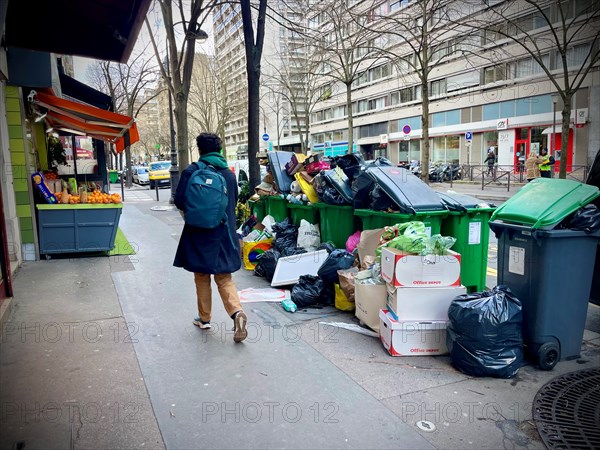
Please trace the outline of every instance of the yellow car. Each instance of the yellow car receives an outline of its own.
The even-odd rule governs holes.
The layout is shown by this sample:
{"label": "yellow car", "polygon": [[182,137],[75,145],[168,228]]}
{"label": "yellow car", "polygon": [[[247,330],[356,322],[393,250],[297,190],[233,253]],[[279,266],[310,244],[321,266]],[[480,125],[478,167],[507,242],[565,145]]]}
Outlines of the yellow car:
{"label": "yellow car", "polygon": [[169,170],[171,166],[171,163],[167,161],[158,161],[154,162],[150,162],[148,166],[148,174],[150,189],[153,189],[157,186],[166,186],[170,185],[170,174]]}

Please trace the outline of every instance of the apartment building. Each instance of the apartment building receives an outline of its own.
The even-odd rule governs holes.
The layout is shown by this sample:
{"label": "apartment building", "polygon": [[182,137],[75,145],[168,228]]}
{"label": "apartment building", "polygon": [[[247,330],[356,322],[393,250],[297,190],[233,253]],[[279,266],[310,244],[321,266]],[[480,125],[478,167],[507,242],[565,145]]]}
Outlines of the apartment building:
{"label": "apartment building", "polygon": [[[293,3],[278,2],[270,7],[265,29],[264,45],[261,66],[261,89],[260,122],[262,139],[260,146],[265,149],[282,148],[290,150],[300,147],[299,125],[306,127],[306,119],[296,119],[290,106],[289,87],[299,81],[290,81],[291,75],[289,70],[295,58],[304,57],[301,37],[286,26],[287,21],[299,23],[302,19],[304,14],[295,9]],[[228,109],[225,131],[225,142],[228,160],[246,159],[248,146],[247,89],[246,61],[240,4],[224,4],[217,8],[213,16],[213,31],[215,43],[215,56],[222,85],[225,86]],[[302,105],[299,110],[304,112]]]}
{"label": "apartment building", "polygon": [[[446,7],[461,6],[466,27],[458,27],[430,50],[439,54],[438,62],[430,68],[429,86],[430,98],[429,111],[430,160],[480,165],[491,147],[497,151],[499,165],[518,165],[529,152],[548,147],[558,160],[565,154],[561,150],[562,125],[561,120],[562,102],[544,70],[519,44],[497,32],[508,28],[481,30],[467,27],[486,7],[479,1],[479,10],[464,7],[467,2],[443,2]],[[386,156],[395,163],[420,159],[422,143],[422,99],[420,82],[413,68],[401,60],[392,65],[389,58],[380,58],[379,62],[363,70],[352,85],[352,96],[354,147],[367,157]],[[569,170],[578,165],[589,164],[600,147],[600,71],[597,63],[585,78],[573,99],[571,124],[566,154]],[[348,128],[345,86],[332,85],[325,75],[323,84],[330,94],[317,104],[311,117],[312,150],[333,154],[346,153],[348,146]],[[590,0],[568,0],[566,10],[567,20],[581,23],[593,14],[595,18],[586,32],[575,33],[567,58],[569,71],[572,77],[584,64],[591,49],[597,51],[598,10],[600,3]],[[554,73],[562,73],[562,65],[557,52],[543,37],[552,32],[551,28],[541,14],[524,3],[513,9],[511,20],[520,27],[513,32],[525,31],[539,39],[542,61]],[[378,20],[383,22],[387,16],[402,13],[407,17],[419,15],[419,0],[387,0],[378,3],[369,2],[365,15],[373,22],[368,25],[376,29]],[[541,0],[544,14],[555,27],[560,21],[558,2]],[[407,47],[401,48],[391,35],[384,43],[398,55],[411,50]],[[316,14],[308,17],[309,26],[326,29]],[[489,1],[493,8],[500,8],[505,1]],[[354,2],[357,9],[368,2]],[[498,27],[507,27],[506,23],[498,23]]]}

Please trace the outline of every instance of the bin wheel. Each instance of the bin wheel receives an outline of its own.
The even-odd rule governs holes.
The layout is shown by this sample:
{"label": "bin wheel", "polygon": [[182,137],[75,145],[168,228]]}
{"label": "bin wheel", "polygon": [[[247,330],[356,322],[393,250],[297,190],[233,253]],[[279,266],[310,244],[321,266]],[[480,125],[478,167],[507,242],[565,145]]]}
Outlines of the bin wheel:
{"label": "bin wheel", "polygon": [[558,346],[554,343],[544,343],[538,351],[538,361],[540,369],[545,370],[551,370],[555,367],[559,360],[560,352]]}

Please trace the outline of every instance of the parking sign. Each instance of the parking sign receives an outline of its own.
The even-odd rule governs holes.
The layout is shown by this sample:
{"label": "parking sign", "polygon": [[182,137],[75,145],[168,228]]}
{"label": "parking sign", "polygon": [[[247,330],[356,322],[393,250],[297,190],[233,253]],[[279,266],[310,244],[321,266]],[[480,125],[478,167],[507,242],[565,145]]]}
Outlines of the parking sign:
{"label": "parking sign", "polygon": [[467,141],[471,141],[472,139],[472,132],[466,132],[465,134],[465,138]]}

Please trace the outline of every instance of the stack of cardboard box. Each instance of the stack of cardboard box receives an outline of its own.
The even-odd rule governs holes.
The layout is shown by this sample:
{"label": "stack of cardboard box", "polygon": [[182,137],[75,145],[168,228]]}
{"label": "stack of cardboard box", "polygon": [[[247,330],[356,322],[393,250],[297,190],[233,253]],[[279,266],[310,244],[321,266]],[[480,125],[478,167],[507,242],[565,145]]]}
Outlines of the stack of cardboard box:
{"label": "stack of cardboard box", "polygon": [[433,255],[425,256],[410,254],[394,248],[383,248],[381,256],[381,277],[386,281],[387,297],[387,308],[379,311],[380,326],[379,330],[382,343],[392,356],[429,355],[439,355],[447,353],[446,340],[446,329],[448,321],[447,311],[451,302],[455,297],[466,293],[466,288],[460,284],[460,254],[450,251],[445,256]]}

